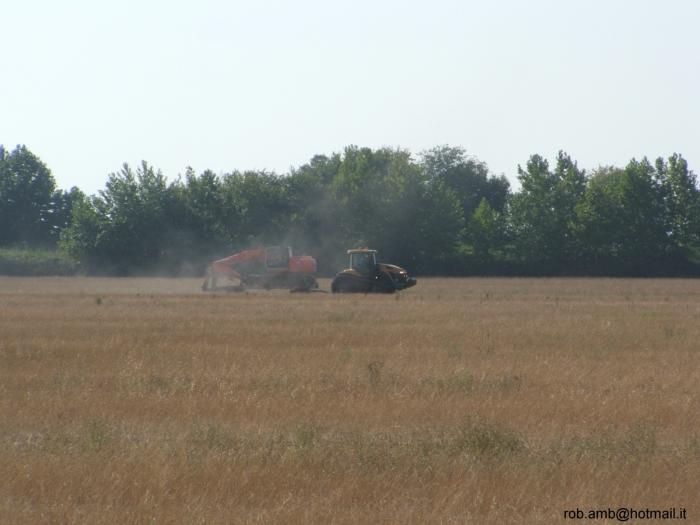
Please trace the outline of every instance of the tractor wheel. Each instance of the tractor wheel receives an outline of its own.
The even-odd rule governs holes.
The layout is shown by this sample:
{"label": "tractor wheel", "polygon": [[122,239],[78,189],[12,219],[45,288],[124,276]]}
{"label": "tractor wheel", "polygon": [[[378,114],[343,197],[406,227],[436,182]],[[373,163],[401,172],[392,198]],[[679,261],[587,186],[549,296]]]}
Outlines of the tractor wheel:
{"label": "tractor wheel", "polygon": [[334,278],[331,284],[331,289],[332,293],[343,293],[346,291],[346,287],[344,282],[342,281],[346,281],[346,279],[335,277],[337,278]]}
{"label": "tractor wheel", "polygon": [[334,278],[331,284],[331,289],[332,293],[350,293],[356,291],[356,284],[353,279],[346,276],[338,276]]}
{"label": "tractor wheel", "polygon": [[304,275],[303,279],[302,280],[303,284],[303,288],[308,291],[312,289],[318,288],[318,283],[313,275]]}
{"label": "tractor wheel", "polygon": [[295,283],[290,287],[290,292],[309,292],[313,289],[318,288],[318,283],[315,278],[311,275],[304,275],[297,279]]}
{"label": "tractor wheel", "polygon": [[396,290],[394,283],[390,275],[386,272],[382,272],[377,275],[377,279],[373,287],[373,291],[380,293],[386,293],[390,294],[395,292]]}

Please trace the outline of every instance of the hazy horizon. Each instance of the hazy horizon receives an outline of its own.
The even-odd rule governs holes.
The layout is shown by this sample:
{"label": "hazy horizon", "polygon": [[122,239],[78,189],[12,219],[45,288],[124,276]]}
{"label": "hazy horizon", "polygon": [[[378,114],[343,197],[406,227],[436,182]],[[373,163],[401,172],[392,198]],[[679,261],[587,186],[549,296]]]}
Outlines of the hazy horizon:
{"label": "hazy horizon", "polygon": [[700,145],[695,127],[700,119],[700,102],[696,94],[700,71],[700,45],[694,34],[700,13],[700,5],[689,1],[624,3],[595,1],[582,3],[496,1],[488,4],[441,0],[425,6],[418,2],[359,2],[343,5],[315,1],[246,3],[217,1],[167,3],[159,0],[144,5],[131,1],[98,5],[86,1],[13,3],[4,6],[0,43],[5,51],[0,92],[4,105],[0,125],[0,143],[10,149],[23,143],[46,162],[61,188],[76,186],[91,194],[102,188],[109,172],[146,160],[172,179],[189,167],[221,173],[239,169],[266,169],[282,173],[308,162],[314,155],[338,152],[348,145],[407,148],[415,154],[441,144],[460,146],[514,183],[517,167],[537,152],[551,159],[563,148],[586,170],[601,165],[623,165],[633,157],[683,154],[693,169],[700,159]]}

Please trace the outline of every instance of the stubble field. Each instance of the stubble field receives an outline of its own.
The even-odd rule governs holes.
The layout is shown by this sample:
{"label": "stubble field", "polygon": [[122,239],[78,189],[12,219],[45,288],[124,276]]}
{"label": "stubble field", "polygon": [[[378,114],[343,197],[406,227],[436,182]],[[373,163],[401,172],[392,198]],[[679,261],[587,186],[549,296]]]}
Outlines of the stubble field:
{"label": "stubble field", "polygon": [[565,523],[564,510],[628,507],[647,509],[687,508],[688,524],[700,519],[700,280],[526,279],[422,279],[416,288],[393,296],[343,296],[265,292],[219,295],[200,293],[199,280],[54,278],[0,278],[0,523],[485,523]]}

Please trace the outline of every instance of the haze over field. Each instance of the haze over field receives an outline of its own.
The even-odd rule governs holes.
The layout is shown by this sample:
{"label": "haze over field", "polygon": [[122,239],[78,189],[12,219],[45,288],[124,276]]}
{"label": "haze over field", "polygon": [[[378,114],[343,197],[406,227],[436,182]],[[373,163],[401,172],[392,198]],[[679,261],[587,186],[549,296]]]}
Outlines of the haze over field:
{"label": "haze over field", "polygon": [[190,165],[200,170],[270,169],[282,172],[306,162],[315,154],[342,150],[346,145],[406,147],[415,153],[443,142],[462,146],[515,183],[516,167],[535,152],[550,156],[563,148],[589,170],[600,164],[624,165],[631,157],[683,154],[693,166],[700,162],[696,128],[700,117],[700,101],[695,94],[700,80],[700,42],[696,37],[700,6],[689,0],[664,3],[650,1],[532,2],[389,1],[344,3],[313,1],[225,2],[221,1],[96,3],[83,0],[60,2],[33,0],[3,5],[0,48],[4,49],[0,98],[4,102],[0,128],[0,143],[10,146],[24,142],[51,167],[60,187],[78,186],[89,194],[103,187],[107,173],[118,170],[122,163],[146,159],[172,178]]}

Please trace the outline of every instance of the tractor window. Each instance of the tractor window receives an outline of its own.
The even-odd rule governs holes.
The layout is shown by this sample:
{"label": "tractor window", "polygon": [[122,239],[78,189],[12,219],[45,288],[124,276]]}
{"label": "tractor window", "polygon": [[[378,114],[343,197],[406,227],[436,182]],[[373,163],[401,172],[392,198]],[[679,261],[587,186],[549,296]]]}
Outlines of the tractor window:
{"label": "tractor window", "polygon": [[267,266],[273,268],[284,268],[288,266],[289,260],[289,251],[288,247],[284,246],[278,246],[274,247],[266,248],[266,258]]}
{"label": "tractor window", "polygon": [[361,273],[366,274],[370,273],[374,266],[374,254],[370,252],[360,252],[356,253],[351,253],[351,268]]}

